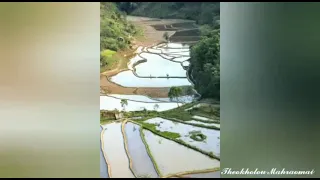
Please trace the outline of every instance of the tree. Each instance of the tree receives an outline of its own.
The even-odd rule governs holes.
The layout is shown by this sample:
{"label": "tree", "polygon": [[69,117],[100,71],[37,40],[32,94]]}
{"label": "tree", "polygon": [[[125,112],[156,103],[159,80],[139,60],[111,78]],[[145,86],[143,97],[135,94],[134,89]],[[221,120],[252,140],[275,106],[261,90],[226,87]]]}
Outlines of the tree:
{"label": "tree", "polygon": [[125,111],[125,107],[128,105],[128,101],[125,99],[121,99],[120,103],[123,109],[123,111]]}
{"label": "tree", "polygon": [[173,99],[177,100],[176,101],[179,108],[179,97],[182,96],[182,89],[179,87],[171,87],[168,93],[168,96],[172,102]]}
{"label": "tree", "polygon": [[163,38],[168,42],[170,37],[168,33],[169,32],[165,32],[163,35]]}
{"label": "tree", "polygon": [[159,105],[157,104],[154,105],[154,109],[156,112],[159,108]]}
{"label": "tree", "polygon": [[220,29],[213,29],[208,26],[204,26],[201,31],[202,39],[195,45],[191,49],[190,69],[195,85],[195,89],[204,97],[211,98],[220,99]]}
{"label": "tree", "polygon": [[187,86],[186,93],[188,95],[192,95],[193,93],[193,89],[190,85],[188,88]]}

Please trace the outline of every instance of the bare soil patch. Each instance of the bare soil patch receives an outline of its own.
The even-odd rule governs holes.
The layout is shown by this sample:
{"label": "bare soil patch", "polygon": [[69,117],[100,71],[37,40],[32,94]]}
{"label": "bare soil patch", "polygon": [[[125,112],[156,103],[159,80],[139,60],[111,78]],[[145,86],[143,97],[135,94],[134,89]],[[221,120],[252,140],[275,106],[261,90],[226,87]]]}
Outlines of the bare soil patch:
{"label": "bare soil patch", "polygon": [[[165,27],[165,24],[167,28],[178,27],[177,29],[181,28],[190,27],[194,28],[194,21],[189,20],[173,19],[160,19],[143,17],[133,16],[127,16],[127,20],[132,22],[135,25],[142,29],[144,36],[136,38],[132,43],[133,44],[132,49],[127,50],[119,52],[114,55],[120,59],[115,69],[107,71],[101,73],[100,78],[100,85],[101,93],[123,94],[132,95],[143,95],[158,98],[167,97],[168,92],[170,87],[160,88],[139,88],[123,87],[114,83],[109,81],[110,77],[115,75],[124,70],[128,70],[127,64],[131,58],[135,55],[135,51],[137,47],[142,46],[147,47],[151,47],[163,42],[164,42],[163,33],[165,32],[156,30],[153,26]],[[181,37],[175,38],[172,40],[176,40],[191,41],[188,39],[184,39]],[[177,31],[165,31],[171,36]],[[189,38],[192,40],[195,38]]]}

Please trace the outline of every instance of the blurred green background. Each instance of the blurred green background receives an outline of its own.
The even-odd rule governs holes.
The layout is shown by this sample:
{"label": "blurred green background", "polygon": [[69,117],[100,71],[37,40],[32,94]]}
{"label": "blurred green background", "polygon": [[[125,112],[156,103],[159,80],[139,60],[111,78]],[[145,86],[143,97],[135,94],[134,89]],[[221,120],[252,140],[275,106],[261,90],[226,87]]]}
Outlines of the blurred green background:
{"label": "blurred green background", "polygon": [[99,177],[99,94],[99,87],[100,23],[99,2],[95,3],[0,3],[0,55],[0,110],[0,177]]}

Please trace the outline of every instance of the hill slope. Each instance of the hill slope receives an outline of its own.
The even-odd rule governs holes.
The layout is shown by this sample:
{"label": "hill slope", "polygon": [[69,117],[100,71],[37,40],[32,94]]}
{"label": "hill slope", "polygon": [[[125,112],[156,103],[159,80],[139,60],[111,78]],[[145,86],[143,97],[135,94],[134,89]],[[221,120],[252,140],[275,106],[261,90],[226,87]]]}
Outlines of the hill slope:
{"label": "hill slope", "polygon": [[100,62],[101,67],[109,66],[116,61],[112,56],[116,52],[119,50],[125,49],[129,47],[131,43],[132,37],[137,34],[136,28],[131,24],[126,21],[125,13],[119,11],[115,3],[107,2],[101,2],[100,5],[100,47],[101,51]]}
{"label": "hill slope", "polygon": [[137,3],[130,2],[125,3],[118,3],[119,8],[123,10],[132,15],[140,16],[144,16],[158,18],[166,18],[187,19],[194,20],[200,24],[215,24],[219,18],[220,10],[220,2],[135,2]]}

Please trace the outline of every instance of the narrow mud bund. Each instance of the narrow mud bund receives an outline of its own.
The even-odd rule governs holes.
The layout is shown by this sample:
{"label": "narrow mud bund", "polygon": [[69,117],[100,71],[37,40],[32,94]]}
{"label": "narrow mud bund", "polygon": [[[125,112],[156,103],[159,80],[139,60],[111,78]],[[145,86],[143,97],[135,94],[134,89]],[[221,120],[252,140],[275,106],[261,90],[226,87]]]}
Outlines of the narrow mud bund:
{"label": "narrow mud bund", "polygon": [[220,167],[220,162],[217,160],[208,158],[208,157],[191,149],[185,147],[177,143],[158,136],[147,130],[143,130],[144,136],[154,159],[156,161],[163,178],[164,177],[174,175],[180,172],[188,172],[192,173],[194,171],[201,171],[205,169],[214,169]]}
{"label": "narrow mud bund", "polygon": [[[182,103],[168,102],[155,102],[151,103],[132,101],[128,101],[128,105],[125,108],[126,111],[138,111],[146,109],[147,110],[154,110],[154,108],[157,103],[158,107],[157,111],[164,111],[168,110],[173,109],[181,105],[182,105]],[[117,109],[118,110],[123,110],[123,108],[121,105],[121,99],[112,97],[110,96],[100,96],[100,110],[109,110],[109,111]]]}
{"label": "narrow mud bund", "polygon": [[[159,117],[144,121],[142,120],[119,120],[101,125],[101,135],[100,170],[101,178],[195,178],[220,177],[220,158],[214,159],[216,156],[209,154],[211,153],[219,155],[220,151],[217,148],[218,141],[216,141],[217,132],[219,132],[220,126],[203,119],[196,118],[189,121],[181,122],[175,119],[162,119]],[[166,99],[169,88],[173,86],[195,86],[189,75],[190,59],[190,46],[185,44],[198,41],[199,30],[194,22],[186,21],[185,22],[157,25],[152,26],[156,29],[167,31],[172,30],[176,31],[169,39],[176,41],[190,41],[185,43],[158,43],[156,46],[146,47],[141,46],[137,48],[135,56],[128,62],[127,67],[119,71],[113,71],[100,76],[101,87],[106,87],[105,95],[100,95],[100,110],[123,110],[120,101],[125,98],[129,104],[125,107],[125,111],[138,111],[144,109],[151,110],[164,111],[176,108],[183,104]],[[187,138],[189,131],[200,130],[206,137],[206,142],[194,142]],[[181,134],[180,139],[172,139],[162,134],[164,131]],[[160,123],[160,126],[156,126],[156,131],[142,123],[142,121],[150,124],[155,123]],[[201,97],[194,89],[194,95],[189,102],[192,102],[196,96]],[[152,98],[148,96],[157,97],[162,98]]]}
{"label": "narrow mud bund", "polygon": [[[129,70],[125,70],[107,79],[111,82],[123,87],[147,87],[160,87],[183,86],[191,86],[194,84],[186,77],[188,76],[186,68],[185,63],[189,58],[189,49],[183,48],[177,48],[173,49],[169,48],[163,49],[163,46],[168,46],[168,44],[162,44],[152,47],[138,48],[139,52],[136,57],[132,58],[128,64]],[[188,53],[185,55],[179,53],[181,53]]]}
{"label": "narrow mud bund", "polygon": [[[155,129],[161,132],[171,132],[180,134],[182,136],[181,137],[177,139],[180,140],[187,144],[191,146],[193,146],[201,151],[208,153],[212,152],[214,156],[216,156],[219,160],[220,154],[220,131],[199,127],[194,126],[181,123],[175,123],[169,120],[162,118],[157,117],[159,118],[153,118],[145,121],[145,123],[158,125]],[[196,141],[189,137],[191,136],[190,132],[199,132],[207,137],[206,138],[206,139],[202,141]]]}
{"label": "narrow mud bund", "polygon": [[[103,178],[109,178],[108,167],[107,162],[104,155],[102,148],[103,144],[100,139],[100,177]],[[100,134],[102,134],[103,130],[103,129],[100,125]]]}
{"label": "narrow mud bund", "polygon": [[131,161],[132,169],[135,173],[136,177],[141,177],[158,178],[159,176],[156,171],[151,159],[150,158],[148,154],[144,144],[140,136],[140,126],[137,125],[129,122],[124,122],[125,136],[125,138],[127,142],[127,147],[128,153],[130,156]]}
{"label": "narrow mud bund", "polygon": [[123,136],[121,129],[121,123],[108,123],[110,124],[103,125],[104,131],[103,135],[102,136],[102,140],[104,144],[103,149],[108,160],[108,164],[111,168],[111,173],[109,170],[109,177],[114,178],[134,178],[134,176],[129,167],[129,162],[124,145],[124,141]]}

